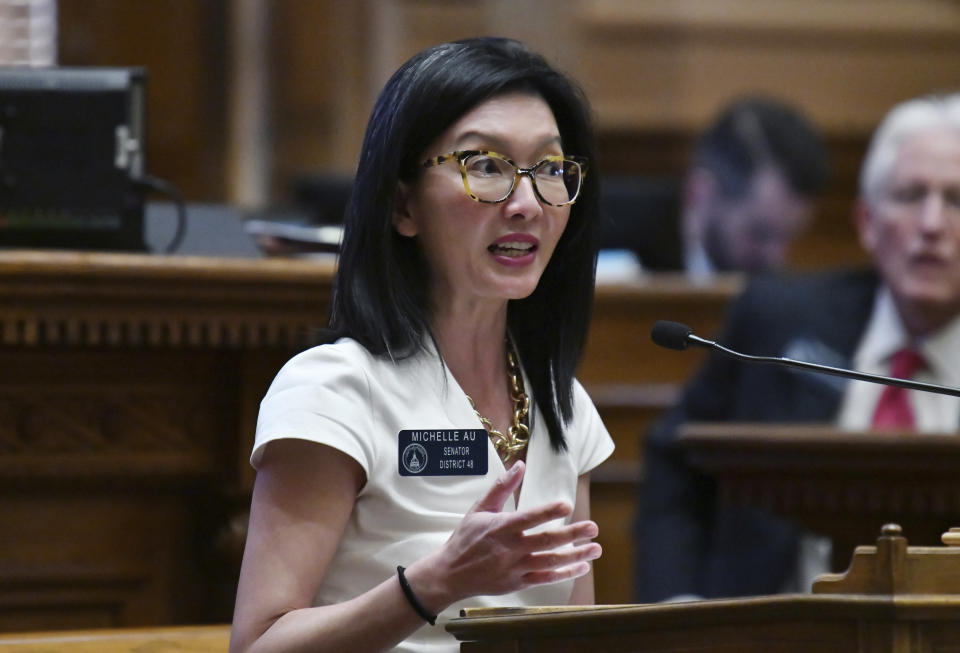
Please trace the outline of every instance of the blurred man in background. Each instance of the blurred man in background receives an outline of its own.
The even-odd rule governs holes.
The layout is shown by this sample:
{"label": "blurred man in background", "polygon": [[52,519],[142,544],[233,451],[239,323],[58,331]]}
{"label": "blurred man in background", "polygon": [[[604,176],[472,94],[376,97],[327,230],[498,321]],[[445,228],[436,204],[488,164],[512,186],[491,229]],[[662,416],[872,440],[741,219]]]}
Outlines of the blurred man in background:
{"label": "blurred man in background", "polygon": [[[873,259],[873,269],[831,271],[808,275],[757,277],[731,307],[719,342],[735,350],[758,355],[779,356],[950,386],[960,386],[960,94],[909,100],[890,112],[874,135],[862,168],[855,218],[860,243]],[[643,462],[645,471],[638,524],[637,591],[640,601],[771,594],[783,591],[809,591],[812,578],[828,569],[829,541],[807,534],[795,524],[758,509],[736,508],[719,504],[715,479],[692,466],[677,441],[678,427],[687,422],[821,422],[852,430],[892,428],[956,434],[960,420],[960,399],[808,373],[779,366],[752,365],[713,354],[686,389],[680,401],[647,435]]]}
{"label": "blurred man in background", "polygon": [[814,201],[828,177],[827,154],[817,129],[795,108],[769,97],[747,97],[730,104],[698,138],[686,176],[680,188],[673,184],[629,177],[612,178],[603,183],[602,204],[607,222],[604,247],[632,250],[645,270],[685,271],[698,278],[718,272],[760,272],[784,266],[790,244],[810,224]]}

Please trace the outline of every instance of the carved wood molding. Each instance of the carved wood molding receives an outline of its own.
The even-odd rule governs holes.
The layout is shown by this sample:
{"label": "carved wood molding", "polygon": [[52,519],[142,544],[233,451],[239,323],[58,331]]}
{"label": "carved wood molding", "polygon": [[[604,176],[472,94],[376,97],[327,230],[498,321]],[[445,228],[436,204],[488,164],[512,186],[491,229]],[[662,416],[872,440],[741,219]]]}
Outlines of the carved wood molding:
{"label": "carved wood molding", "polygon": [[56,565],[46,565],[12,568],[0,568],[0,611],[9,617],[10,623],[5,625],[6,619],[0,618],[0,626],[12,627],[17,614],[23,613],[59,615],[73,610],[86,615],[98,615],[97,621],[106,624],[116,623],[125,606],[136,598],[149,579],[143,570],[122,570],[88,567],[73,567],[63,568]]}
{"label": "carved wood molding", "polygon": [[0,253],[0,346],[57,346],[255,348],[291,347],[308,342],[317,329],[326,323],[333,273],[333,265],[300,260],[224,259],[193,257],[168,257],[132,254],[12,251]]}
{"label": "carved wood molding", "polygon": [[779,512],[815,517],[828,514],[847,515],[884,515],[888,521],[901,516],[960,516],[960,489],[956,484],[955,473],[960,456],[960,443],[953,435],[889,431],[843,431],[831,425],[805,424],[772,424],[700,423],[685,426],[680,435],[681,442],[689,451],[694,464],[718,476],[721,498],[735,505],[756,506]]}
{"label": "carved wood molding", "polygon": [[834,0],[797,0],[772,3],[766,0],[672,0],[668,2],[637,2],[633,0],[583,0],[580,13],[582,27],[609,38],[617,35],[648,38],[665,37],[673,38],[681,35],[716,38],[731,41],[762,41],[781,45],[807,42],[811,44],[872,45],[879,49],[944,46],[957,48],[957,30],[960,25],[960,4],[936,0],[873,0],[869,2]]}
{"label": "carved wood molding", "polygon": [[775,512],[786,514],[843,514],[857,513],[862,516],[873,515],[889,520],[891,515],[930,516],[955,517],[960,514],[960,489],[954,483],[946,481],[927,482],[911,477],[901,479],[885,478],[881,484],[874,478],[865,478],[859,482],[848,479],[838,483],[812,474],[807,479],[778,479],[724,476],[721,488],[721,500],[732,505],[762,506]]}
{"label": "carved wood molding", "polygon": [[149,484],[206,479],[216,476],[223,463],[222,427],[198,397],[174,396],[117,396],[107,391],[89,396],[38,391],[34,396],[0,397],[0,486],[35,484],[40,477],[56,485],[79,482]]}

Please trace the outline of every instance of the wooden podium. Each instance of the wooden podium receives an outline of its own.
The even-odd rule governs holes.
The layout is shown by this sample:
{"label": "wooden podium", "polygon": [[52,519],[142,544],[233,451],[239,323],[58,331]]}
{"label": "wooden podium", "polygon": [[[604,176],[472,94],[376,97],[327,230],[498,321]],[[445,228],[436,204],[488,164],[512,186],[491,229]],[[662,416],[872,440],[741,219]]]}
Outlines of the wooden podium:
{"label": "wooden podium", "polygon": [[[671,604],[466,610],[446,628],[460,640],[462,653],[600,652],[609,653],[766,653],[773,651],[780,653],[907,653],[957,650],[960,639],[960,547],[908,547],[899,525],[885,525],[876,546],[858,547],[848,573],[820,577],[809,595],[787,595]],[[945,541],[960,540],[960,531],[944,535]]]}
{"label": "wooden podium", "polygon": [[[829,535],[834,539],[834,569],[851,565],[846,574],[823,575],[814,583],[813,594],[770,596],[670,604],[487,610],[469,610],[446,627],[462,641],[462,653],[580,652],[724,653],[781,652],[905,653],[960,650],[960,531],[953,529],[942,538],[953,546],[908,546],[903,531],[920,544],[934,545],[951,524],[960,524],[960,487],[955,483],[960,462],[960,440],[948,434],[922,435],[913,433],[845,432],[827,426],[755,424],[691,424],[679,435],[695,463],[717,475],[721,500],[732,504],[761,507],[795,519],[812,530]],[[857,542],[869,542],[883,526],[876,546],[855,546]]]}
{"label": "wooden podium", "polygon": [[885,522],[900,523],[915,544],[930,545],[940,542],[940,534],[960,522],[960,487],[957,483],[957,471],[960,467],[960,439],[948,434],[919,434],[911,432],[851,432],[824,425],[712,424],[689,424],[680,434],[680,442],[689,450],[693,463],[717,475],[721,501],[734,505],[757,506],[795,520],[812,531],[830,536],[834,541],[833,570],[845,569],[856,544],[869,541]]}

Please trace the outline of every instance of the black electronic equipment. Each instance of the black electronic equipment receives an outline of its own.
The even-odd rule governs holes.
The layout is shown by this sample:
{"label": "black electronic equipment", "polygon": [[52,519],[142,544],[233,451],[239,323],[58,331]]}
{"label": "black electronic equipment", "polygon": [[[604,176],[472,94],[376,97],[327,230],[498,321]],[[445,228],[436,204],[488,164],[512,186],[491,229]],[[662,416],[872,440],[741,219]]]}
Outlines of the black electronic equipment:
{"label": "black electronic equipment", "polygon": [[144,250],[144,196],[146,73],[142,68],[0,67],[0,248],[19,247],[118,250]]}

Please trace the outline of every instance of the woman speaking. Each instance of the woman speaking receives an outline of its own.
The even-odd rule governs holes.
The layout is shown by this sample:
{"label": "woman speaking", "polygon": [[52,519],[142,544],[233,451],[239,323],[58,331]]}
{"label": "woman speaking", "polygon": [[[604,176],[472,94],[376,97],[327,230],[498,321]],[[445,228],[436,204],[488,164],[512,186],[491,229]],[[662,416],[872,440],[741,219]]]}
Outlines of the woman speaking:
{"label": "woman speaking", "polygon": [[457,651],[457,642],[441,626],[463,606],[592,604],[591,561],[600,556],[596,524],[589,519],[589,472],[612,453],[613,443],[574,373],[585,343],[593,295],[598,229],[593,136],[586,102],[575,84],[516,41],[485,37],[440,45],[417,54],[398,70],[383,89],[368,124],[346,220],[326,343],[297,355],[281,369],[262,402],[251,461],[257,471],[233,625],[231,651]]}

